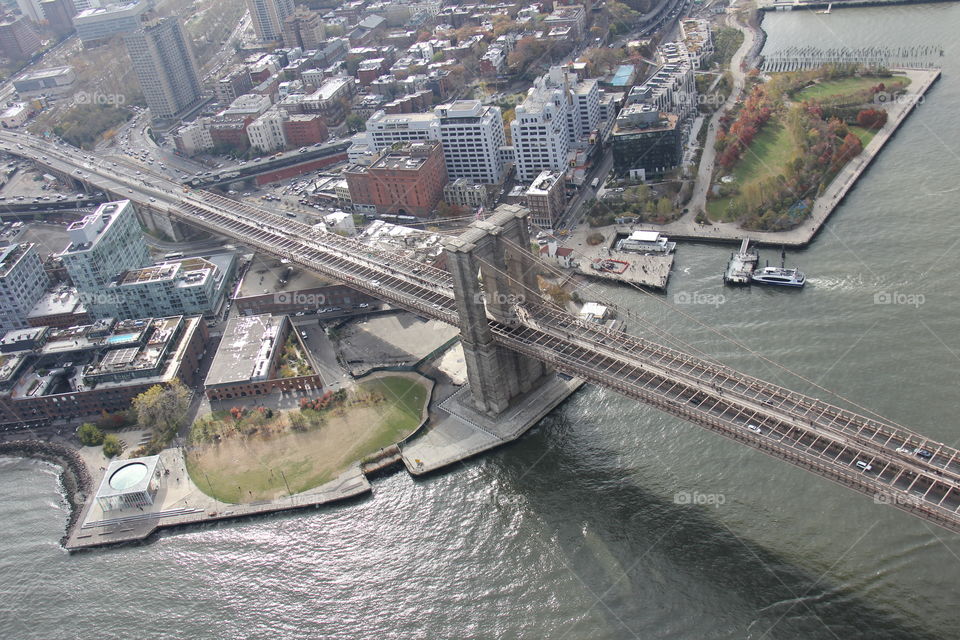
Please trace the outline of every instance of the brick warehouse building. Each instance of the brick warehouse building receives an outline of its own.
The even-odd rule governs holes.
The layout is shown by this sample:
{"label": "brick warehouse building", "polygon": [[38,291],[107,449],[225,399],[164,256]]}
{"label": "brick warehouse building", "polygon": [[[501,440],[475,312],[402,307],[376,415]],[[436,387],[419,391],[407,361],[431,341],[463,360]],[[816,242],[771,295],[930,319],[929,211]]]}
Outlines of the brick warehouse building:
{"label": "brick warehouse building", "polygon": [[[212,400],[227,400],[235,398],[260,396],[278,391],[307,390],[322,390],[323,383],[314,363],[309,362],[311,374],[282,378],[281,367],[281,357],[288,338],[298,341],[298,334],[287,316],[254,315],[233,317],[228,322],[204,383],[206,395]],[[301,343],[301,349],[309,361],[310,357]]]}
{"label": "brick warehouse building", "polygon": [[425,139],[425,141],[405,143],[384,151],[369,167],[353,166],[344,171],[352,201],[358,211],[407,215],[426,217],[432,213],[443,196],[443,188],[447,182],[447,174],[440,142]]}

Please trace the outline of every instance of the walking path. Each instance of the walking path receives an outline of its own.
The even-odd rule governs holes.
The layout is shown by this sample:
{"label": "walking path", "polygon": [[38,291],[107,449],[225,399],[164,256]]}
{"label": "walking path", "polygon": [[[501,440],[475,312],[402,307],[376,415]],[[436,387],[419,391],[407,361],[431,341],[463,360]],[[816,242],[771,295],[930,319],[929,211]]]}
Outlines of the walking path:
{"label": "walking path", "polygon": [[707,135],[691,199],[688,206],[689,212],[681,220],[688,219],[691,223],[698,213],[705,210],[707,193],[711,183],[716,154],[715,145],[717,125],[721,117],[740,100],[746,81],[746,75],[742,68],[743,60],[752,47],[757,34],[737,21],[734,14],[727,14],[726,21],[728,25],[737,29],[744,35],[744,40],[731,59],[729,70],[733,79],[733,88],[724,104],[717,109],[709,121]]}

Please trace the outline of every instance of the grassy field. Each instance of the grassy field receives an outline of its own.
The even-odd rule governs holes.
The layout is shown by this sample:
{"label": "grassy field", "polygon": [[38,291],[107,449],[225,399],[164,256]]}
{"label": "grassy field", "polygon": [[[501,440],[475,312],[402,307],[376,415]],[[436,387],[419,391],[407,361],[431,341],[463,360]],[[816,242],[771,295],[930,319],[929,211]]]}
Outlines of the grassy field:
{"label": "grassy field", "polygon": [[[736,178],[735,184],[742,186],[746,181],[778,175],[795,153],[795,147],[791,136],[784,126],[772,119],[756,136],[730,174]],[[718,198],[707,201],[707,211],[710,219],[726,219],[730,217],[727,212],[730,198]]]}
{"label": "grassy field", "polygon": [[890,90],[906,87],[911,80],[905,77],[883,78],[861,77],[851,77],[820,82],[804,89],[793,95],[792,99],[796,101],[811,100],[821,100],[847,94],[851,94],[859,91],[868,89],[882,82]]}
{"label": "grassy field", "polygon": [[857,126],[848,126],[850,132],[857,136],[860,140],[864,148],[866,147],[876,134],[876,131],[867,129]]}
{"label": "grassy field", "polygon": [[[328,482],[361,459],[408,436],[420,425],[428,399],[428,387],[425,381],[413,376],[395,375],[376,378],[359,384],[347,404],[323,411],[323,424],[304,431],[263,429],[251,436],[234,435],[214,444],[196,445],[187,456],[187,468],[194,483],[210,496],[227,503],[243,503],[281,497],[293,493],[299,493]],[[226,413],[217,412],[214,417],[223,420],[230,420]],[[289,418],[281,412],[275,420],[284,421]]]}

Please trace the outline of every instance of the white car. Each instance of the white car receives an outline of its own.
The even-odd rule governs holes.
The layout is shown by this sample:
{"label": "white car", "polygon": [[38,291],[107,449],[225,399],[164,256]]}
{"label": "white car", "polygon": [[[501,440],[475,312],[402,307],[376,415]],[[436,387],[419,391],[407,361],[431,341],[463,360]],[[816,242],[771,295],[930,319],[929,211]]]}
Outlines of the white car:
{"label": "white car", "polygon": [[761,434],[764,432],[762,430],[758,425],[750,423],[752,424],[746,424],[746,428],[750,431],[754,433]]}
{"label": "white car", "polygon": [[856,466],[861,469],[865,471],[871,471],[872,469],[872,465],[864,461],[860,460],[856,461]]}

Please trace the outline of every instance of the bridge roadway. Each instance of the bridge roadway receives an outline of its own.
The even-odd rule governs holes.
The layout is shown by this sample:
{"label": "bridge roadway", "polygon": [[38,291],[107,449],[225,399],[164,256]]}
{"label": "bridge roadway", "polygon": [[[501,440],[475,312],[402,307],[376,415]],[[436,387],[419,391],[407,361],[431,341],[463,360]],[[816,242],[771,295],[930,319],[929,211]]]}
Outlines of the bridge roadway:
{"label": "bridge roadway", "polygon": [[[807,470],[955,532],[960,532],[960,457],[957,450],[913,432],[740,373],[728,367],[597,325],[545,305],[527,304],[519,309],[517,323],[506,324],[490,319],[493,335],[500,345],[538,359],[558,370],[619,392]],[[129,192],[132,200],[161,208],[191,224],[231,238],[419,314],[455,325],[459,324],[450,273],[386,252],[374,250],[352,239],[327,233],[264,209],[207,192],[183,192],[180,186],[160,176],[135,177],[118,175],[115,166],[77,150],[55,145],[21,134],[0,131],[0,145],[62,172],[76,166],[88,172],[87,182],[118,194]],[[917,456],[914,450],[927,450],[929,457]]]}

